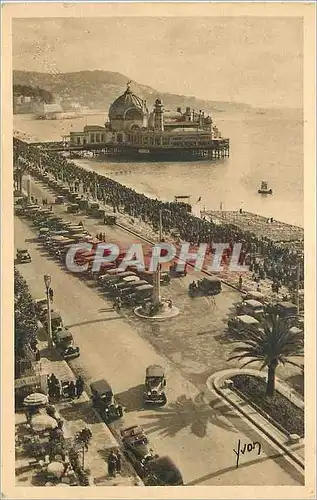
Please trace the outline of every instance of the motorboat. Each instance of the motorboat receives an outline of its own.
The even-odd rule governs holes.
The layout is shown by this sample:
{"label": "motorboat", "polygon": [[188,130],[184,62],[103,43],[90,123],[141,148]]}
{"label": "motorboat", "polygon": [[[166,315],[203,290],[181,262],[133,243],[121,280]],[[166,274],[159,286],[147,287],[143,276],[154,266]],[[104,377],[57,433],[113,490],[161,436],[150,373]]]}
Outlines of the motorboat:
{"label": "motorboat", "polygon": [[262,180],[260,189],[258,191],[259,194],[273,194],[273,193],[272,189],[268,189],[268,183],[265,181],[263,181]]}

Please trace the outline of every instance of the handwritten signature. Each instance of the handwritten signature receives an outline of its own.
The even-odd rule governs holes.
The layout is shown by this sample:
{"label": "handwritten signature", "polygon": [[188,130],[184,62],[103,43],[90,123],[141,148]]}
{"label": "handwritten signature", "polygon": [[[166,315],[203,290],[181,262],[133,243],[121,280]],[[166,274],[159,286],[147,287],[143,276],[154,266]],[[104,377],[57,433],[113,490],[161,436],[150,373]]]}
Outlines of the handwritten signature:
{"label": "handwritten signature", "polygon": [[236,462],[236,469],[239,466],[240,454],[244,455],[247,451],[249,453],[255,450],[257,446],[258,451],[257,455],[260,455],[261,451],[261,444],[258,442],[251,442],[247,444],[245,444],[242,448],[241,441],[239,438],[237,450],[233,449],[233,450],[237,457]]}

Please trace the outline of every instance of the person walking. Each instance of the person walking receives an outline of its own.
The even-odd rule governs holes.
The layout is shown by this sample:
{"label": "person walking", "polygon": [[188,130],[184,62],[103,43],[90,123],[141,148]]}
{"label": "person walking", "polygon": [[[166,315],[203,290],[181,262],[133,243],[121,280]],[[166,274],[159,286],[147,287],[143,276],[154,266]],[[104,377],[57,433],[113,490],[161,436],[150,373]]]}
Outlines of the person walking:
{"label": "person walking", "polygon": [[119,450],[115,451],[117,452],[114,452],[116,463],[116,472],[120,474],[121,474],[122,468],[122,461],[121,456]]}
{"label": "person walking", "polygon": [[119,315],[122,306],[122,302],[120,297],[116,297],[114,304],[114,308]]}
{"label": "person walking", "polygon": [[108,460],[108,472],[109,476],[114,477],[115,477],[116,474],[117,460],[116,456],[113,450],[112,450],[109,455]]}
{"label": "person walking", "polygon": [[68,394],[70,399],[74,399],[76,394],[76,389],[75,385],[73,381],[70,381],[68,387]]}
{"label": "person walking", "polygon": [[80,374],[76,380],[76,385],[75,383],[77,399],[79,399],[81,396],[83,392],[84,388],[84,382]]}
{"label": "person walking", "polygon": [[239,290],[242,290],[242,284],[243,282],[241,274],[239,276],[239,285],[238,286]]}
{"label": "person walking", "polygon": [[54,298],[54,292],[52,288],[50,288],[49,291],[49,297],[51,302],[53,302]]}

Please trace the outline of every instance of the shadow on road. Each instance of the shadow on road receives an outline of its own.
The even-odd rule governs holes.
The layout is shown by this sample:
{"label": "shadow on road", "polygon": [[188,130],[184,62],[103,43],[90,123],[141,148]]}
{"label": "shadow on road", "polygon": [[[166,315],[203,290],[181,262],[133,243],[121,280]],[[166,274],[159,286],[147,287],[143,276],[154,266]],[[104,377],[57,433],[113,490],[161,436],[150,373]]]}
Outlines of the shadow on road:
{"label": "shadow on road", "polygon": [[120,316],[116,316],[118,317],[102,318],[100,319],[87,321],[75,324],[67,325],[64,326],[67,328],[72,328],[86,325],[103,322],[109,321],[116,320],[120,319]]}
{"label": "shadow on road", "polygon": [[126,412],[130,412],[140,410],[143,406],[143,401],[144,385],[140,384],[125,391],[116,395],[116,398],[125,409]]}
{"label": "shadow on road", "polygon": [[[213,478],[218,478],[218,477],[236,470],[236,466],[235,464],[226,468],[214,471],[204,476],[198,478],[186,484],[186,486],[194,486],[202,483]],[[239,470],[253,465],[262,463],[268,460],[273,460],[280,463],[282,468],[282,462],[284,459],[285,453],[279,453],[269,456],[264,456],[248,461],[244,463],[239,462]],[[304,484],[304,479],[300,472],[294,468],[292,472],[292,477],[297,480],[300,484]],[[233,463],[236,459],[236,455],[232,454],[232,459]],[[229,453],[232,451],[228,449]],[[229,480],[227,484],[230,484]]]}
{"label": "shadow on road", "polygon": [[185,395],[178,397],[176,401],[171,403],[166,408],[158,408],[155,414],[139,417],[153,421],[142,425],[148,433],[157,432],[164,437],[168,436],[173,437],[183,429],[188,428],[191,433],[198,437],[202,438],[206,436],[208,424],[210,423],[228,431],[237,432],[235,428],[224,420],[221,416],[226,412],[232,411],[226,407],[221,407],[221,415],[218,411],[217,405],[205,402],[205,393],[201,391],[193,400]]}

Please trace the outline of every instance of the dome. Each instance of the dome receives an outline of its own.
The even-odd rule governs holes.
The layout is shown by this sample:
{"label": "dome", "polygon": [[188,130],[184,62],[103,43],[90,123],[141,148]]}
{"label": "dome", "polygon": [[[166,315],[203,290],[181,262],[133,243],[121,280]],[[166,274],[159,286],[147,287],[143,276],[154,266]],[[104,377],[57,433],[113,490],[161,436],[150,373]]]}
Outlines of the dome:
{"label": "dome", "polygon": [[179,120],[183,118],[183,116],[180,112],[176,111],[165,110],[163,116],[168,120]]}
{"label": "dome", "polygon": [[111,104],[109,111],[109,116],[110,120],[113,119],[117,119],[130,118],[125,116],[127,112],[134,114],[138,114],[139,115],[145,111],[145,105],[144,101],[134,94],[132,92],[128,84],[126,91]]}

